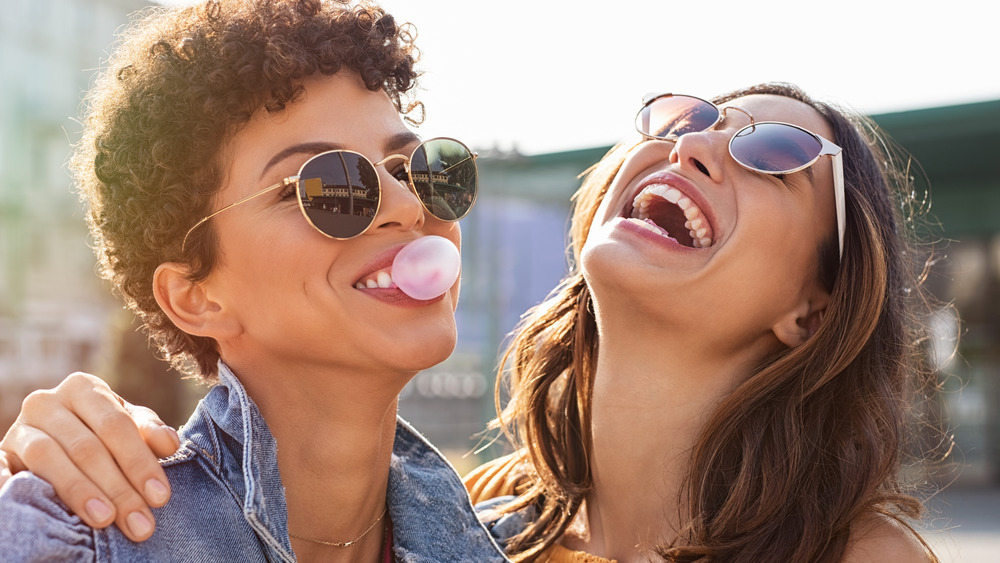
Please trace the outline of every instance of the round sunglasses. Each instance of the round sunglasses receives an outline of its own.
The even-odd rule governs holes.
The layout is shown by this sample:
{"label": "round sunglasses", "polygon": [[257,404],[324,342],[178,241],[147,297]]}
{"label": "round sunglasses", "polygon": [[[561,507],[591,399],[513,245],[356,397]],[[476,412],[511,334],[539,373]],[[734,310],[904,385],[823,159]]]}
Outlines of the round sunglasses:
{"label": "round sunglasses", "polygon": [[478,193],[477,155],[461,142],[450,138],[440,137],[425,141],[415,147],[410,156],[395,153],[374,164],[360,153],[347,150],[333,150],[317,154],[306,161],[296,175],[223,207],[198,221],[187,232],[182,243],[182,252],[191,233],[214,216],[266,193],[294,184],[300,209],[307,222],[322,234],[332,239],[345,240],[361,235],[373,224],[381,203],[382,189],[377,167],[397,158],[403,160],[403,169],[394,175],[414,192],[427,212],[442,221],[453,222],[465,217],[474,204]]}
{"label": "round sunglasses", "polygon": [[729,143],[729,153],[736,162],[747,169],[764,174],[777,175],[793,173],[811,166],[822,156],[832,156],[839,249],[839,256],[842,260],[845,229],[845,203],[842,152],[841,148],[819,135],[793,124],[772,121],[756,122],[750,113],[738,107],[720,108],[711,102],[692,96],[666,93],[646,98],[635,119],[635,129],[647,139],[674,141],[685,134],[709,130],[721,121],[730,109],[747,115],[752,123],[734,133]]}

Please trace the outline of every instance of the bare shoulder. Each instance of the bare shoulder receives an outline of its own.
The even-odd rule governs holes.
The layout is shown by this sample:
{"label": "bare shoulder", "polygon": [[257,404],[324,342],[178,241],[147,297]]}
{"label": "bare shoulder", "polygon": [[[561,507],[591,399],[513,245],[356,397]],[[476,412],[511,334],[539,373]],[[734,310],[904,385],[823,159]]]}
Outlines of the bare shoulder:
{"label": "bare shoulder", "polygon": [[864,517],[853,525],[847,547],[841,563],[858,563],[874,561],[888,561],[906,563],[925,563],[937,561],[924,545],[915,531],[897,520],[881,514],[873,514]]}

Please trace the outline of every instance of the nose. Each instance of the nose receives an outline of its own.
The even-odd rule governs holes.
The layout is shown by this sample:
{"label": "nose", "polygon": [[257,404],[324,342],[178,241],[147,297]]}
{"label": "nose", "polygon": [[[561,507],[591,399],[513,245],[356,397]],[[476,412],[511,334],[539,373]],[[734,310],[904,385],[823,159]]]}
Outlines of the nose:
{"label": "nose", "polygon": [[721,181],[728,152],[728,137],[725,131],[709,130],[698,132],[688,133],[677,139],[669,156],[670,163],[680,166],[681,170],[693,174],[701,174],[716,182]]}
{"label": "nose", "polygon": [[391,174],[383,167],[379,167],[380,180],[382,188],[379,210],[375,219],[375,224],[377,231],[383,231],[387,229],[418,230],[422,227],[425,221],[425,210],[414,191],[410,187],[407,182],[401,181]]}

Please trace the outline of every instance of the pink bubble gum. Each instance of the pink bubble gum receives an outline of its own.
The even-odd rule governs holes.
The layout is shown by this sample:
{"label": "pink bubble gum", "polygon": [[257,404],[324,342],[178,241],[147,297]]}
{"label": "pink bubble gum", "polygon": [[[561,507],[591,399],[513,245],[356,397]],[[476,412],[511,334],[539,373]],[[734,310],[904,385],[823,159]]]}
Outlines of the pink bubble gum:
{"label": "pink bubble gum", "polygon": [[410,242],[398,253],[393,262],[392,275],[394,283],[407,295],[418,300],[428,300],[444,294],[456,281],[460,272],[461,260],[459,252],[455,245],[447,239],[437,236],[425,236]]}

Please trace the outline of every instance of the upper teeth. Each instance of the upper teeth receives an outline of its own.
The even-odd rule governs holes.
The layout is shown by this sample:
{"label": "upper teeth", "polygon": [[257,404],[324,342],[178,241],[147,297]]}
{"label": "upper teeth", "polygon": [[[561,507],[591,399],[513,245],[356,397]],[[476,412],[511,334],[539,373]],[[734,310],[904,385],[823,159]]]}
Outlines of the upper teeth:
{"label": "upper teeth", "polygon": [[368,289],[381,288],[385,289],[395,287],[390,270],[383,270],[371,275],[367,278],[357,282],[355,287],[358,289]]}
{"label": "upper teeth", "polygon": [[667,185],[657,184],[646,187],[634,198],[632,218],[642,220],[649,219],[648,208],[654,197],[660,197],[678,206],[683,212],[687,220],[685,226],[693,240],[694,248],[707,248],[713,244],[713,233],[710,225],[699,207],[690,199],[677,189]]}

